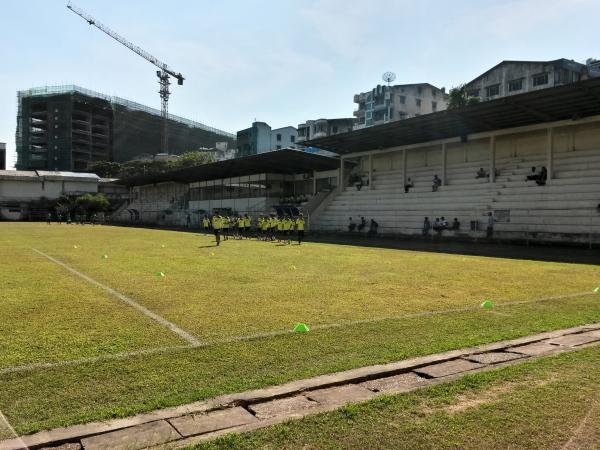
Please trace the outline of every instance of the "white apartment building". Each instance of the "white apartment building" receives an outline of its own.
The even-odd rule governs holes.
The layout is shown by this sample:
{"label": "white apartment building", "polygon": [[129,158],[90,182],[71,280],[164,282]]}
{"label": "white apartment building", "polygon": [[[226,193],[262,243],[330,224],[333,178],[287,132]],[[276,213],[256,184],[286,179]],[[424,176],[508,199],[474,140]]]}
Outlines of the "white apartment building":
{"label": "white apartment building", "polygon": [[390,86],[378,85],[373,90],[355,95],[353,100],[359,107],[353,112],[356,119],[355,129],[359,129],[440,111],[446,109],[448,97],[444,88],[438,88],[428,83],[416,83]]}
{"label": "white apartment building", "polygon": [[600,65],[597,60],[589,59],[586,64],[579,63],[575,61],[564,58],[550,61],[502,61],[470,82],[466,84],[467,93],[473,97],[478,97],[483,101],[499,98],[576,82],[587,79],[600,76]]}

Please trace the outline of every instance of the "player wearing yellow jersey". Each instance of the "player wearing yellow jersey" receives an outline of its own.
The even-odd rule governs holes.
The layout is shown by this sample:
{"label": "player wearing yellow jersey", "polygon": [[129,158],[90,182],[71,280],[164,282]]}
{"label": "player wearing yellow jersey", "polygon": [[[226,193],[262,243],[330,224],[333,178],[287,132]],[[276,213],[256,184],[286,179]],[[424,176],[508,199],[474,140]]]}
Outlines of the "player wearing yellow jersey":
{"label": "player wearing yellow jersey", "polygon": [[305,228],[305,224],[304,217],[302,213],[300,213],[298,217],[296,219],[295,224],[297,232],[297,236],[298,244],[299,246],[301,244],[303,239],[304,239]]}

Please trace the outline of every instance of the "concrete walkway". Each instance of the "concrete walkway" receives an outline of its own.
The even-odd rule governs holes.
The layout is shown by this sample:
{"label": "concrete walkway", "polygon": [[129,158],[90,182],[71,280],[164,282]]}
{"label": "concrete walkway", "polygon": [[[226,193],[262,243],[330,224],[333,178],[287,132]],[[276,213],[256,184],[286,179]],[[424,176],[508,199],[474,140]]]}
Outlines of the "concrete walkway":
{"label": "concrete walkway", "polygon": [[335,409],[347,404],[369,400],[379,395],[407,392],[435,384],[453,381],[467,373],[476,373],[541,357],[575,350],[600,343],[600,324],[593,324],[463,349],[381,365],[370,366],[291,382],[287,384],[218,397],[213,399],[161,410],[128,418],[55,429],[0,442],[0,450],[55,448],[63,450],[85,450],[161,448],[180,448],[202,441],[213,439],[226,433],[248,431],[265,427],[292,419]]}

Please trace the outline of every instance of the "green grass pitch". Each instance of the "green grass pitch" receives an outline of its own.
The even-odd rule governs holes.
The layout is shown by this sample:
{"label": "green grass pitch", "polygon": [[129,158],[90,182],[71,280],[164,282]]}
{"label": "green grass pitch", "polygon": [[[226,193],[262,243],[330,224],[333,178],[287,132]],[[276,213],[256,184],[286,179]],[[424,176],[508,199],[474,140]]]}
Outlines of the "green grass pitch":
{"label": "green grass pitch", "polygon": [[[251,240],[225,242],[215,248],[212,236],[159,230],[93,226],[2,223],[0,227],[1,268],[0,276],[0,409],[19,433],[132,414],[295,379],[526,335],[600,320],[600,295],[591,292],[600,282],[600,268],[593,265],[557,263],[312,243],[285,246]],[[201,345],[193,345],[160,323],[97,285],[77,276],[32,249],[36,249],[121,294],[193,336]],[[289,332],[297,322],[304,322],[312,329],[303,335]],[[552,301],[533,300],[575,293],[583,295]],[[485,299],[493,300],[493,309],[478,308]]]}

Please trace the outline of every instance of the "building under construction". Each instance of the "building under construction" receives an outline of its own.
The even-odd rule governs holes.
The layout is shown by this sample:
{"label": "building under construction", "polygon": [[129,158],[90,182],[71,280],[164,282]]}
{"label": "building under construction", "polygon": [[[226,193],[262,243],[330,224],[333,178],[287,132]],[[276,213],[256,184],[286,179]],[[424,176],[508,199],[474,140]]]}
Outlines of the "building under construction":
{"label": "building under construction", "polygon": [[[18,106],[16,144],[18,170],[86,171],[90,164],[99,161],[127,161],[143,155],[154,155],[161,152],[161,112],[155,109],[117,97],[109,96],[75,86],[62,86],[35,88],[18,92]],[[235,135],[177,116],[169,115],[168,127],[169,139],[169,153],[177,154],[201,148],[213,148],[217,142],[227,142],[230,148],[235,148]]]}

